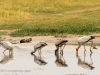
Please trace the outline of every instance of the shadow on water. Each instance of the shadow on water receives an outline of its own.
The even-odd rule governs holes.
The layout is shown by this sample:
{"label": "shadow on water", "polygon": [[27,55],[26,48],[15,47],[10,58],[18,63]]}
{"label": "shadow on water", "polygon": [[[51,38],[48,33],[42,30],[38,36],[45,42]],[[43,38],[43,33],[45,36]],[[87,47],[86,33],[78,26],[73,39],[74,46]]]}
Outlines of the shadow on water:
{"label": "shadow on water", "polygon": [[46,61],[41,58],[41,54],[38,54],[38,56],[34,55],[36,54],[32,54],[30,55],[34,56],[34,62],[39,65],[41,66],[42,65],[46,65],[48,63]]}
{"label": "shadow on water", "polygon": [[0,60],[0,64],[7,64],[13,61],[13,53],[12,53],[8,55],[4,54],[4,55],[1,61]]}
{"label": "shadow on water", "polygon": [[65,60],[62,54],[56,53],[55,52],[56,61],[55,59],[55,64],[59,67],[67,67],[69,65],[67,65]]}
{"label": "shadow on water", "polygon": [[90,63],[85,60],[86,58],[86,53],[84,51],[84,60],[82,62],[82,58],[81,60],[80,56],[77,56],[78,62],[77,64],[79,64],[77,65],[84,69],[92,70],[96,67],[92,66],[93,65],[92,56],[91,58],[92,54],[93,53],[90,53],[90,57],[91,63]]}

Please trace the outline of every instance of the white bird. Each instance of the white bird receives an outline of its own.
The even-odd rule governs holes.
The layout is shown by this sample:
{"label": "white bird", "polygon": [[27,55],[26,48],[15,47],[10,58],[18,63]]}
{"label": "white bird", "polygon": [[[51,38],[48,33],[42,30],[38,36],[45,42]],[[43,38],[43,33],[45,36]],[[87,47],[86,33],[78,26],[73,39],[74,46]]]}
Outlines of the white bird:
{"label": "white bird", "polygon": [[86,51],[85,46],[85,45],[87,42],[91,42],[92,43],[90,48],[90,52],[92,52],[91,47],[93,47],[93,43],[92,39],[96,39],[95,38],[94,36],[82,36],[84,37],[80,37],[78,40],[78,45],[79,45],[76,49],[76,56],[78,56],[78,50],[83,44],[84,46],[84,51]]}
{"label": "white bird", "polygon": [[35,53],[38,49],[38,53],[41,54],[41,49],[47,45],[45,42],[41,42],[37,43],[34,47],[34,51],[31,52],[31,54]]}
{"label": "white bird", "polygon": [[0,43],[5,49],[3,52],[3,53],[7,50],[9,50],[9,54],[12,53],[13,53],[13,48],[14,48],[13,44],[12,44],[8,41],[0,41]]}
{"label": "white bird", "polygon": [[[60,55],[62,53],[63,55],[63,50],[65,46],[68,41],[69,40],[60,40],[55,43],[57,53],[58,52],[60,48]],[[61,48],[62,48],[62,49],[61,50]]]}

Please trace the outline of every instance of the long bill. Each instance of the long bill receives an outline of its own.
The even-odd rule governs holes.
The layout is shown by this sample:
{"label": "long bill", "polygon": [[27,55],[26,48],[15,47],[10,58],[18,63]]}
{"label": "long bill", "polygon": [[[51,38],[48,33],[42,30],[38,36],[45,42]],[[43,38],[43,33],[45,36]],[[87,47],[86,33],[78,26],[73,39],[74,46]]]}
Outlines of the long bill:
{"label": "long bill", "polygon": [[78,48],[76,48],[76,56],[78,56]]}
{"label": "long bill", "polygon": [[76,49],[76,56],[78,56],[78,50],[81,46],[78,42],[79,45]]}

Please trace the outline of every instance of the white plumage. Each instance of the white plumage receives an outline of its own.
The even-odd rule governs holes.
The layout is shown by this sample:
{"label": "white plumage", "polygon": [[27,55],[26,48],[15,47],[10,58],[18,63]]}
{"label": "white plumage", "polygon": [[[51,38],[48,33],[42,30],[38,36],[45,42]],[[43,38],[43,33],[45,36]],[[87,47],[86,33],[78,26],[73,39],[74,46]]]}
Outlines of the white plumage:
{"label": "white plumage", "polygon": [[90,41],[91,37],[92,36],[83,36],[82,38],[81,36],[78,40],[78,41],[80,44],[84,44],[89,41]]}
{"label": "white plumage", "polygon": [[0,43],[5,49],[3,53],[7,50],[9,50],[9,55],[11,51],[12,54],[13,52],[13,48],[14,48],[12,44],[8,41],[0,41]]}
{"label": "white plumage", "polygon": [[86,43],[88,42],[92,42],[90,49],[90,52],[92,52],[91,48],[93,45],[93,41],[91,40],[96,38],[93,36],[82,36],[84,37],[80,37],[78,40],[78,45],[79,45],[76,49],[76,56],[78,56],[78,50],[83,44],[84,46],[84,51],[86,51],[85,46]]}

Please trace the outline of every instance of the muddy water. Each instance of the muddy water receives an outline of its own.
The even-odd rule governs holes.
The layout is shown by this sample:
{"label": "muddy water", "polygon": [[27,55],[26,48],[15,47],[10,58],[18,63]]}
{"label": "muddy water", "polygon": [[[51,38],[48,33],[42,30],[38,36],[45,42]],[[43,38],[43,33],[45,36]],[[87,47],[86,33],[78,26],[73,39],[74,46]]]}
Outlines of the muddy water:
{"label": "muddy water", "polygon": [[[58,54],[59,55],[54,55],[54,51],[51,47],[51,49],[44,48],[42,51],[42,53],[40,56],[37,51],[34,55],[30,55],[30,52],[34,49],[32,48],[26,48],[14,47],[14,53],[11,55],[7,54],[10,52],[6,51],[5,54],[2,53],[4,49],[3,49],[1,45],[0,48],[0,75],[71,75],[75,74],[80,75],[80,74],[87,75],[100,75],[100,49],[99,49],[100,47],[98,47],[98,50],[94,50],[92,54],[91,54],[88,49],[84,55],[83,49],[82,47],[79,51],[79,55],[77,58],[75,55],[75,50],[76,46],[71,46],[73,47],[69,46],[68,48],[68,46],[64,49],[64,53],[63,56]],[[89,47],[86,48],[89,49]],[[92,66],[89,66],[90,65]]]}

